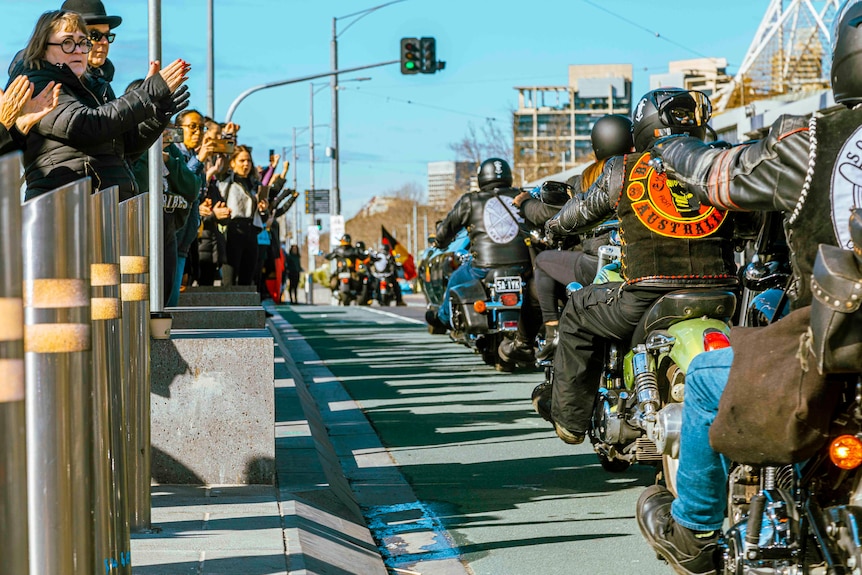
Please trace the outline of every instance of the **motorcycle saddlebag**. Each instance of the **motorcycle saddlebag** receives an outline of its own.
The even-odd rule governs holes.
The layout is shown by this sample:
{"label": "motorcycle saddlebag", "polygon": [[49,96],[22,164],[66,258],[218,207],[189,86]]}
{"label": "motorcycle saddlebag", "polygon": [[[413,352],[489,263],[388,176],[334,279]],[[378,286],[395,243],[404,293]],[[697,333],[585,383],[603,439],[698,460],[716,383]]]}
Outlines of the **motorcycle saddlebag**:
{"label": "motorcycle saddlebag", "polygon": [[766,327],[731,329],[730,339],[734,355],[727,383],[720,399],[718,412],[709,431],[710,446],[737,462],[754,465],[786,465],[809,459],[826,442],[832,415],[842,388],[819,373],[807,344],[807,332],[810,321],[810,307],[805,307]]}
{"label": "motorcycle saddlebag", "polygon": [[811,344],[818,370],[822,373],[862,373],[862,287],[862,272],[853,251],[821,244],[815,261],[811,284],[813,296],[811,311]]}

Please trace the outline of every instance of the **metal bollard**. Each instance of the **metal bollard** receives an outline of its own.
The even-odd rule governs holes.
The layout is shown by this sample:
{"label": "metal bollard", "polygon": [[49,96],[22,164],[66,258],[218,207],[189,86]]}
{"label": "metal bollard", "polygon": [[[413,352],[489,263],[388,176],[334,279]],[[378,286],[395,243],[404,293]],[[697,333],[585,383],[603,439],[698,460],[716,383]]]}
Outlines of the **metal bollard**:
{"label": "metal bollard", "polygon": [[22,205],[23,271],[25,372],[29,541],[29,560],[31,573],[66,575],[94,572],[92,498],[92,400],[90,298],[88,235],[90,180],[84,179],[27,201]]}
{"label": "metal bollard", "polygon": [[92,324],[94,401],[93,414],[95,445],[94,456],[95,498],[94,502],[95,554],[97,574],[131,574],[130,549],[130,533],[127,504],[125,465],[125,422],[121,415],[124,403],[122,396],[121,318],[118,222],[119,208],[119,188],[112,187],[92,195],[90,199],[91,309]]}
{"label": "metal bollard", "polygon": [[141,194],[120,203],[120,271],[121,275],[123,391],[127,400],[125,411],[127,430],[126,456],[127,494],[130,528],[132,532],[142,532],[151,530],[150,457],[150,339],[149,281],[149,217],[148,208],[149,194]]}
{"label": "metal bollard", "polygon": [[23,283],[21,240],[20,173],[21,165],[20,152],[0,157],[0,263],[0,326],[0,551],[4,571],[12,575],[28,575],[27,483],[26,464]]}

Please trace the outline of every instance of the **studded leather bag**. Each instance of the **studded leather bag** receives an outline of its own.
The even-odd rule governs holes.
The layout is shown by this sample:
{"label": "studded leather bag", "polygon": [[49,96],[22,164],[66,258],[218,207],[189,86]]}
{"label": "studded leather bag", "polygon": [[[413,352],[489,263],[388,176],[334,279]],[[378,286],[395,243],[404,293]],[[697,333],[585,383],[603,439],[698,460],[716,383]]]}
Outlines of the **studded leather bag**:
{"label": "studded leather bag", "polygon": [[851,250],[821,244],[815,261],[811,285],[814,296],[811,308],[811,325],[809,331],[809,344],[820,373],[862,373],[862,249],[862,208],[852,210],[850,226],[855,248]]}

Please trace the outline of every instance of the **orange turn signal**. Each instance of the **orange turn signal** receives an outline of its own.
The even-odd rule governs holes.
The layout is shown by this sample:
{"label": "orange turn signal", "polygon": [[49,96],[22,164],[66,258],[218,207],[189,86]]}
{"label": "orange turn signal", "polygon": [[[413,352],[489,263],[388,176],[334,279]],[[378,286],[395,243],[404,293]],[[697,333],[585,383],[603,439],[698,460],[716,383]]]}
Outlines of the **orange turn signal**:
{"label": "orange turn signal", "polygon": [[485,301],[480,300],[475,302],[474,301],[473,307],[476,312],[481,314],[486,312],[487,307]]}
{"label": "orange turn signal", "polygon": [[500,300],[503,305],[508,306],[514,306],[518,304],[519,297],[517,293],[505,293],[500,296]]}
{"label": "orange turn signal", "polygon": [[831,442],[829,449],[830,458],[835,465],[841,469],[848,470],[854,469],[862,463],[862,441],[857,436],[851,435],[842,435]]}

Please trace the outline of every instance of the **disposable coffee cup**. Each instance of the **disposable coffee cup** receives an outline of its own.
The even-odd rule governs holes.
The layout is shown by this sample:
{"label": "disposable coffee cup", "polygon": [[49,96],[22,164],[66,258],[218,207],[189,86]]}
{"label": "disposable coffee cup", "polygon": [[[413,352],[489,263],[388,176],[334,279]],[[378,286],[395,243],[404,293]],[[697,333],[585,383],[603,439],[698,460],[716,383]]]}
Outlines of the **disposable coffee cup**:
{"label": "disposable coffee cup", "polygon": [[150,323],[151,337],[154,339],[170,339],[170,335],[172,323],[172,315],[166,312],[151,312]]}

